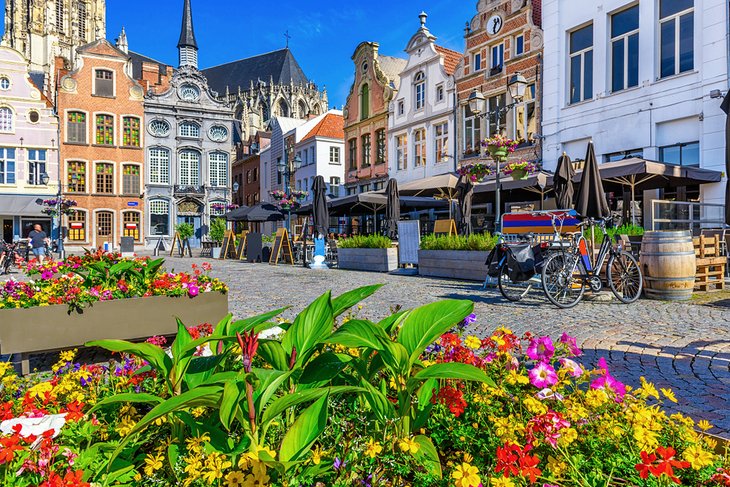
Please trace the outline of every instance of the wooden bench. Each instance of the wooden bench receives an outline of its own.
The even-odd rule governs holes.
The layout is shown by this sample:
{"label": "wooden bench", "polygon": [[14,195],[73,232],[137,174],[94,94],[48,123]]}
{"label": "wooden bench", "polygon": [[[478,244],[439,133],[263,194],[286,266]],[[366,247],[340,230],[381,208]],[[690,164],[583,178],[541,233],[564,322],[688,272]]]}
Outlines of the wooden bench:
{"label": "wooden bench", "polygon": [[693,240],[695,251],[697,268],[696,273],[695,290],[701,291],[722,290],[725,286],[725,271],[727,263],[727,257],[722,255],[722,239],[718,236],[709,236],[701,235],[698,237],[694,237]]}

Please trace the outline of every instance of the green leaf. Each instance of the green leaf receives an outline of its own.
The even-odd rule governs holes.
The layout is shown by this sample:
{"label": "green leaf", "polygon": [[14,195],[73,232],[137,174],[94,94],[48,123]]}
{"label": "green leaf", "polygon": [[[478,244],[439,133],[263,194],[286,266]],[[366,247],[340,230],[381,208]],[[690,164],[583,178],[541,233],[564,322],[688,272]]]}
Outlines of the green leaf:
{"label": "green leaf", "polygon": [[409,359],[408,352],[402,344],[388,340],[382,341],[384,348],[379,354],[387,367],[391,369],[392,374],[398,374],[408,378],[409,374]]}
{"label": "green leaf", "polygon": [[171,347],[173,358],[173,372],[174,370],[173,386],[177,388],[182,380],[185,374],[193,354],[193,353],[186,354],[184,351],[187,345],[191,343],[193,339],[184,323],[178,318],[176,318],[178,330],[176,337]]}
{"label": "green leaf", "polygon": [[384,285],[382,284],[377,284],[375,285],[365,286],[347,292],[331,300],[334,317],[339,316],[347,310],[373,294]]}
{"label": "green leaf", "polygon": [[323,395],[329,395],[349,393],[360,393],[366,391],[363,388],[350,386],[334,386],[334,387],[315,389],[309,389],[300,391],[277,398],[265,409],[261,421],[262,426],[274,419],[291,407],[304,403],[320,399]]}
{"label": "green leaf", "polygon": [[455,363],[438,363],[421,370],[414,375],[408,382],[409,388],[414,387],[420,380],[435,379],[453,379],[475,381],[486,383],[492,387],[496,387],[494,381],[486,375],[484,371],[474,366],[468,364],[453,362]]}
{"label": "green leaf", "polygon": [[300,384],[310,384],[322,382],[329,382],[343,371],[354,358],[344,354],[339,354],[332,352],[325,352],[315,358],[307,364],[299,381]]}
{"label": "green leaf", "polygon": [[259,340],[259,347],[256,353],[263,358],[265,362],[272,366],[273,368],[281,371],[285,371],[289,369],[289,364],[286,353],[283,348],[280,342],[272,340]]}
{"label": "green leaf", "polygon": [[91,408],[87,414],[91,414],[106,406],[113,404],[124,403],[157,404],[161,403],[165,400],[155,395],[143,393],[119,393],[99,401],[93,408]]}
{"label": "green leaf", "polygon": [[383,329],[375,324],[365,320],[352,320],[345,323],[341,326],[329,337],[325,339],[325,343],[336,344],[353,348],[368,348],[376,350],[383,350],[382,340],[389,340],[389,338]]}
{"label": "green leaf", "polygon": [[401,311],[391,315],[380,321],[378,324],[389,336],[393,335],[393,331],[403,318],[409,311]]}
{"label": "green leaf", "polygon": [[414,440],[420,447],[415,456],[424,466],[429,473],[440,479],[442,475],[441,465],[438,453],[430,438],[423,435],[419,435],[414,438]]}
{"label": "green leaf", "polygon": [[272,311],[253,317],[231,323],[226,331],[225,335],[234,336],[236,332],[243,333],[255,328],[258,325],[268,322],[273,318],[279,315],[288,309],[287,307]]}
{"label": "green leaf", "polygon": [[362,381],[361,385],[364,387],[365,391],[363,395],[378,419],[382,424],[395,418],[396,414],[394,406],[383,393],[368,382]]}
{"label": "green leaf", "polygon": [[443,300],[420,307],[410,311],[404,319],[398,337],[398,342],[404,346],[410,355],[410,359],[412,363],[417,360],[426,348],[472,312],[474,304],[470,301],[460,300]]}
{"label": "green leaf", "polygon": [[319,436],[325,429],[327,422],[328,411],[327,404],[329,396],[324,395],[302,412],[286,434],[282,441],[279,453],[281,462],[287,462],[300,460],[309,450]]}
{"label": "green leaf", "polygon": [[437,391],[439,386],[438,380],[434,379],[427,379],[416,392],[417,403],[416,412],[414,419],[411,423],[411,430],[416,431],[423,427],[429,419],[430,413],[433,408],[433,405],[431,401],[435,391]]}
{"label": "green leaf", "polygon": [[98,340],[85,343],[85,347],[99,347],[113,352],[126,353],[142,358],[151,364],[163,378],[168,378],[172,367],[172,360],[161,348],[149,343],[139,343],[137,344],[121,340]]}
{"label": "green leaf", "polygon": [[207,382],[213,375],[215,371],[225,356],[226,355],[212,355],[214,356],[202,357],[194,357],[190,362],[187,368],[184,378],[188,389],[193,389]]}
{"label": "green leaf", "polygon": [[168,446],[168,461],[170,466],[170,470],[174,473],[172,474],[176,476],[175,469],[174,467],[176,464],[180,455],[180,445],[173,443]]}
{"label": "green leaf", "polygon": [[315,345],[319,343],[331,333],[334,323],[332,306],[330,301],[331,291],[328,291],[314,301],[297,316],[293,324],[285,334],[281,343],[284,350],[289,356],[296,347],[297,356],[296,363],[300,366],[311,353]]}
{"label": "green leaf", "polygon": [[240,408],[239,403],[245,395],[245,382],[241,377],[239,380],[227,382],[224,387],[223,394],[219,408],[219,415],[221,423],[229,432],[232,424],[237,412]]}

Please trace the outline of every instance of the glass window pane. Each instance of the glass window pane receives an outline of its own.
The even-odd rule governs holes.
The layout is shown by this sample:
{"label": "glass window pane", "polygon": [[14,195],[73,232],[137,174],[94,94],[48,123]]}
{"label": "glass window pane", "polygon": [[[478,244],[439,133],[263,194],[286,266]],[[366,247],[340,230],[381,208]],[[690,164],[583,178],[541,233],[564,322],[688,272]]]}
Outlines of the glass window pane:
{"label": "glass window pane", "polygon": [[639,5],[635,6],[615,14],[611,18],[611,36],[616,37],[635,30],[639,28]]}
{"label": "glass window pane", "polygon": [[682,149],[682,166],[699,166],[700,162],[700,151],[699,142],[686,144]]}
{"label": "glass window pane", "polygon": [[671,76],[675,74],[675,24],[674,19],[661,24],[660,31],[660,69],[661,77]]}
{"label": "glass window pane", "polygon": [[593,28],[592,24],[585,27],[575,31],[570,34],[570,52],[574,53],[592,46],[593,42]]}
{"label": "glass window pane", "polygon": [[694,39],[693,12],[680,17],[679,26],[680,43],[679,48],[679,60],[680,62],[679,71],[684,72],[692,70],[694,67],[693,59],[694,43]]}
{"label": "glass window pane", "polygon": [[627,87],[633,87],[638,86],[639,43],[639,34],[634,34],[629,37],[628,42],[628,50],[627,69],[628,73]]}
{"label": "glass window pane", "polygon": [[584,100],[591,99],[593,96],[592,88],[593,74],[593,50],[587,51],[584,55],[584,91],[583,98]]}
{"label": "glass window pane", "polygon": [[578,55],[571,58],[570,81],[570,103],[575,103],[581,101],[581,57],[582,56]]}
{"label": "glass window pane", "polygon": [[623,38],[616,41],[612,42],[612,91],[616,92],[624,89],[624,74],[625,76],[624,68],[625,64],[624,55],[624,40]]}
{"label": "glass window pane", "polygon": [[679,165],[681,161],[681,151],[679,146],[672,146],[668,147],[660,148],[660,156],[661,162],[664,162],[668,164],[674,164]]}
{"label": "glass window pane", "polygon": [[666,17],[685,10],[693,7],[695,1],[691,0],[660,0],[660,18],[664,18]]}

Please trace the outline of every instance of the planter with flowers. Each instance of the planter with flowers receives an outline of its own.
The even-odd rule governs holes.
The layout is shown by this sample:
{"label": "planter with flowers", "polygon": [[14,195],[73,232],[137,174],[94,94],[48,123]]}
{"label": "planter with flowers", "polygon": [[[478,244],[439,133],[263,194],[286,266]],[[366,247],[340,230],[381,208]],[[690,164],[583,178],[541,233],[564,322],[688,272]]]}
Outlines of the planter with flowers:
{"label": "planter with flowers", "polygon": [[295,211],[301,207],[301,201],[305,199],[308,195],[308,192],[299,190],[292,190],[288,193],[281,190],[275,190],[270,192],[270,194],[275,201],[280,210],[287,212]]}
{"label": "planter with flowers", "polygon": [[73,208],[77,206],[77,202],[73,200],[65,198],[53,198],[51,199],[43,200],[43,206],[42,213],[46,214],[52,217],[55,217],[59,215],[73,215],[77,211]]}
{"label": "planter with flowers", "polygon": [[497,162],[505,162],[509,154],[514,152],[519,142],[508,138],[500,134],[498,134],[488,139],[486,139],[481,143],[487,150],[492,158]]}
{"label": "planter with flowers", "polygon": [[458,172],[459,176],[468,176],[473,183],[482,182],[487,176],[491,174],[491,169],[485,164],[481,162],[477,162],[475,163],[463,164],[459,167]]}
{"label": "planter with flowers", "polygon": [[536,173],[538,169],[536,165],[532,162],[524,160],[518,162],[513,162],[506,165],[503,169],[503,173],[506,175],[511,176],[513,180],[526,180],[530,174]]}

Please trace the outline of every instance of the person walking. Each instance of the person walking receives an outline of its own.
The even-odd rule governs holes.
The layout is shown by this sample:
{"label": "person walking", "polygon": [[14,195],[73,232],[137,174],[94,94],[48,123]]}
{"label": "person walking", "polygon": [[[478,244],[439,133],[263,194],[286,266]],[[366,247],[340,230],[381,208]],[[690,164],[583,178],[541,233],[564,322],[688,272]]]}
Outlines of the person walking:
{"label": "person walking", "polygon": [[32,248],[32,252],[41,264],[43,264],[45,258],[46,252],[46,245],[48,238],[46,233],[42,229],[41,225],[35,224],[33,230],[29,234],[30,243]]}

